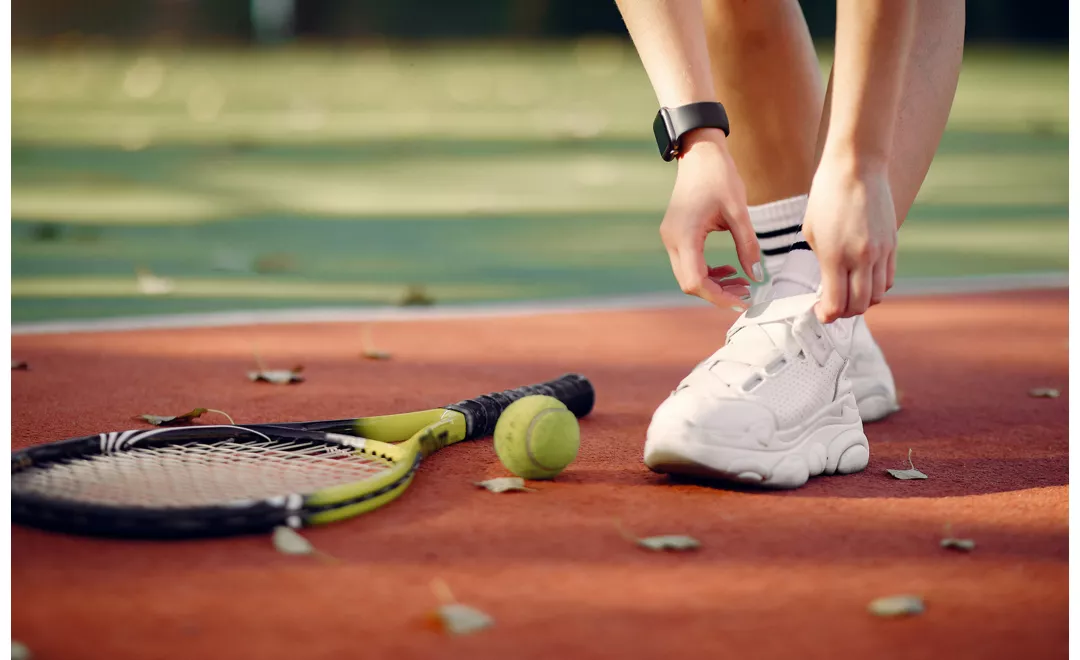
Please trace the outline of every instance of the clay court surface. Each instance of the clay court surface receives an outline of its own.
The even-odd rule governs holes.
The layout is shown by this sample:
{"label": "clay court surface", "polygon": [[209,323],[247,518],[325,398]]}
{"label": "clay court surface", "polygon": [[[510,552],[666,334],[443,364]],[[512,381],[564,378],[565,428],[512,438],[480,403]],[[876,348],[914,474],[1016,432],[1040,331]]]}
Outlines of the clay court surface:
{"label": "clay court surface", "polygon": [[[735,313],[700,308],[380,323],[373,328],[380,348],[394,354],[386,363],[359,360],[360,333],[356,324],[293,325],[12,337],[13,357],[30,362],[30,371],[12,373],[13,447],[134,426],[133,414],[176,414],[201,405],[226,410],[242,423],[340,417],[430,408],[483,392],[580,371],[596,384],[599,403],[582,425],[583,443],[578,461],[554,482],[536,484],[537,492],[494,495],[476,489],[472,481],[506,475],[487,440],[456,446],[431,457],[403,498],[368,516],[303,533],[339,563],[277,554],[268,537],[162,543],[97,540],[12,528],[12,635],[32,648],[35,658],[689,658],[694,657],[1063,658],[1068,640],[1068,480],[1067,399],[1029,398],[1031,387],[1064,387],[1067,380],[1067,291],[895,299],[867,317],[895,371],[905,410],[869,428],[871,464],[861,475],[820,478],[793,492],[761,492],[673,482],[642,467],[641,448],[651,411],[694,364],[717,347]],[[470,637],[450,638],[431,628],[425,617],[438,603],[429,582],[444,579],[459,600],[492,614],[495,626]],[[704,544],[697,553],[653,554],[620,538],[614,520],[639,535],[691,534]],[[247,383],[253,344],[273,367],[304,365],[308,381],[292,387]],[[916,618],[883,621],[865,612],[872,598],[903,593],[923,595],[928,609]],[[970,555],[939,548],[945,524],[978,544]],[[894,481],[884,468],[903,467],[908,450],[929,481]]]}

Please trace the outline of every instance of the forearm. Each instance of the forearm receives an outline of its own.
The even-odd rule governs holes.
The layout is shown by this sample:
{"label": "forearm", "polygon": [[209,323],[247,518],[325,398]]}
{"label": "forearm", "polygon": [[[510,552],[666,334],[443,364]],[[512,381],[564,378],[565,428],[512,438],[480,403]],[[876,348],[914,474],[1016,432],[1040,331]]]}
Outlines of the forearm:
{"label": "forearm", "polygon": [[823,160],[842,160],[858,167],[882,168],[887,165],[893,141],[905,69],[914,33],[915,3],[911,0],[837,0],[837,27],[831,112],[823,156]]}
{"label": "forearm", "polygon": [[701,0],[617,0],[617,4],[661,106],[675,107],[695,102],[716,100],[704,31]]}

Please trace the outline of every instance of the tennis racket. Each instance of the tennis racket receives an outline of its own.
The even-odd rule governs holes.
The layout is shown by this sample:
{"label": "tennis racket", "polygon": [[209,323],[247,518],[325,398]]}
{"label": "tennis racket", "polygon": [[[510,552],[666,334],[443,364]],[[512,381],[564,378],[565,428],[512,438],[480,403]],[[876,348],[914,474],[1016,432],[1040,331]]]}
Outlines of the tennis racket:
{"label": "tennis racket", "polygon": [[132,538],[185,538],[265,532],[283,524],[295,528],[339,521],[377,509],[400,496],[411,483],[422,460],[447,445],[491,435],[501,413],[510,403],[528,395],[550,395],[562,401],[578,418],[589,414],[595,402],[594,388],[583,375],[569,374],[548,382],[485,395],[437,409],[375,417],[296,423],[237,425],[209,425],[104,433],[29,448],[12,453],[12,519],[19,524],[73,533]]}

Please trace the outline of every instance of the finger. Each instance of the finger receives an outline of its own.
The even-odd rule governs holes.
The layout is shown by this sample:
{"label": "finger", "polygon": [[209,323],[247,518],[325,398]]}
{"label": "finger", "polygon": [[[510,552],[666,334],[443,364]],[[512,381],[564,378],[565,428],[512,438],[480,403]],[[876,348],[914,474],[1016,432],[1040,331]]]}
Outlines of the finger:
{"label": "finger", "polygon": [[723,278],[737,273],[737,269],[733,266],[729,265],[721,265],[723,266],[708,267],[708,276],[715,278]]}
{"label": "finger", "polygon": [[887,260],[886,273],[886,291],[890,290],[894,285],[897,256],[897,250],[895,248],[890,252]]}
{"label": "finger", "polygon": [[685,293],[699,297],[718,307],[739,306],[743,304],[739,296],[727,294],[722,286],[708,277],[708,268],[704,262],[703,245],[680,247],[677,251],[677,257],[679,265],[678,278],[682,289]]}
{"label": "finger", "polygon": [[750,282],[747,279],[739,277],[733,277],[719,278],[710,276],[710,279],[718,282],[723,286],[734,285],[750,286]]}
{"label": "finger", "polygon": [[850,272],[849,278],[847,306],[840,316],[844,317],[850,317],[863,314],[870,307],[873,290],[873,268],[865,266],[860,266]]}
{"label": "finger", "polygon": [[887,260],[879,260],[874,266],[872,280],[871,306],[881,303],[883,301],[887,288],[887,272],[888,264]]}
{"label": "finger", "polygon": [[740,301],[745,302],[749,299],[750,293],[749,287],[744,285],[730,285],[723,282],[715,282],[720,285],[724,292],[730,296],[737,297]]}
{"label": "finger", "polygon": [[729,229],[732,235],[739,260],[745,272],[754,280],[759,282],[764,280],[764,272],[760,262],[760,247],[746,207],[743,205],[730,210]]}
{"label": "finger", "polygon": [[741,292],[738,287],[733,291],[708,278],[702,284],[699,296],[717,307],[737,308],[741,311],[746,308],[749,297],[749,288],[743,287]]}
{"label": "finger", "polygon": [[817,316],[822,323],[828,323],[840,317],[843,312],[847,307],[849,274],[846,269],[838,264],[832,264],[828,267],[822,263],[821,279],[821,297],[816,306]]}

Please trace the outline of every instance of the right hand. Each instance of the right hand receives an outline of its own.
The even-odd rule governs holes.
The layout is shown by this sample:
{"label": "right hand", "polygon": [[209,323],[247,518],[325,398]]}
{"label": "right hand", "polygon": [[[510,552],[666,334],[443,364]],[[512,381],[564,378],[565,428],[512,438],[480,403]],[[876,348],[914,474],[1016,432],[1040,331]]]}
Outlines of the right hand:
{"label": "right hand", "polygon": [[679,159],[677,180],[659,232],[669,256],[674,274],[683,292],[700,297],[717,306],[746,306],[745,298],[749,296],[749,281],[734,277],[736,269],[731,266],[710,267],[705,263],[704,250],[706,236],[713,231],[731,231],[739,260],[746,274],[758,281],[762,278],[759,246],[749,218],[744,185],[727,148],[725,134],[719,129],[700,129],[688,135],[684,141],[684,150]]}

